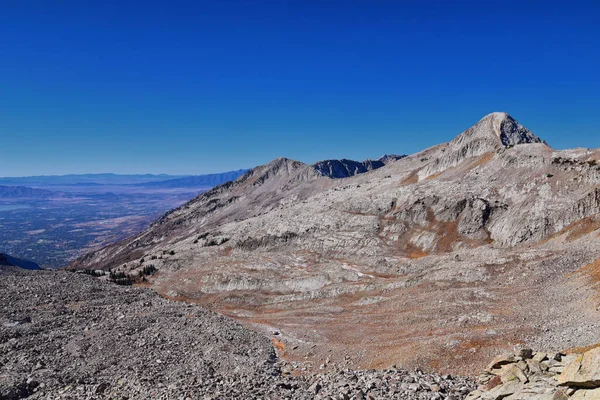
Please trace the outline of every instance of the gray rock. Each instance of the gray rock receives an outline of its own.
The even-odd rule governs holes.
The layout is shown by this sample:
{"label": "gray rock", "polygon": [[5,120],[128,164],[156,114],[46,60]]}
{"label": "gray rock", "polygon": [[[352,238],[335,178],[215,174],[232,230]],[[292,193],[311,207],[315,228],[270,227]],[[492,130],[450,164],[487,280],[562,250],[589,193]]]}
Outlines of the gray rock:
{"label": "gray rock", "polygon": [[[3,273],[0,282],[0,320],[7,320],[28,310],[31,316],[31,323],[0,327],[0,399],[133,399],[157,398],[162,399],[262,399],[269,398],[306,400],[315,398],[344,399],[376,398],[420,400],[430,382],[438,382],[448,395],[461,399],[465,397],[464,388],[474,388],[472,379],[398,370],[341,370],[314,375],[286,376],[278,372],[294,364],[281,362],[277,359],[269,338],[247,329],[230,319],[197,306],[163,299],[148,289],[119,286],[87,275],[58,271],[14,271]],[[393,382],[401,382],[408,376],[412,377],[411,390],[402,390]],[[44,299],[50,298],[65,307],[60,313]]]}
{"label": "gray rock", "polygon": [[561,375],[557,378],[560,385],[579,388],[595,388],[600,387],[600,348],[596,348],[586,352],[583,354],[573,358],[571,362],[564,368]]}

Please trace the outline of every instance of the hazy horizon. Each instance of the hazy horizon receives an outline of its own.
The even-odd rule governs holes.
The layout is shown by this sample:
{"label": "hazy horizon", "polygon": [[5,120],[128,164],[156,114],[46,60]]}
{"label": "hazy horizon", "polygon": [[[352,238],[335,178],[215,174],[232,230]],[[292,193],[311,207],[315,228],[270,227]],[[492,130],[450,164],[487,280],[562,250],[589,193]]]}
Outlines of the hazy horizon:
{"label": "hazy horizon", "polygon": [[242,170],[246,170],[249,168],[238,168],[233,170],[214,172],[216,173],[179,174],[151,173],[125,173],[103,172],[92,172],[74,173],[58,174],[26,175],[4,176],[0,176],[0,179],[23,178],[32,178],[55,177],[84,176],[94,176],[113,175],[125,177],[128,176],[138,176],[165,177],[174,178],[196,176],[217,174],[238,171]]}

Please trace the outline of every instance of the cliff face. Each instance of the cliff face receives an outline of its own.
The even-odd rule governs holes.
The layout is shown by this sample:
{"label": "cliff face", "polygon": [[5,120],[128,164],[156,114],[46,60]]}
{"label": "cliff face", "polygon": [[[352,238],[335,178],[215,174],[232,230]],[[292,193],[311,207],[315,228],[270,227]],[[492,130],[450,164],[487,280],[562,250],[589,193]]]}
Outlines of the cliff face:
{"label": "cliff face", "polygon": [[312,166],[320,175],[334,179],[346,178],[364,173],[383,167],[388,163],[396,161],[406,157],[405,155],[399,155],[387,154],[375,160],[368,159],[361,162],[347,159],[335,160],[326,160],[315,163]]}
{"label": "cliff face", "polygon": [[313,166],[316,170],[324,176],[336,179],[349,177],[364,173],[368,171],[380,168],[386,164],[382,161],[376,160],[368,160],[361,162],[344,159],[339,160],[327,160],[316,163]]}
{"label": "cliff face", "polygon": [[[333,349],[336,357],[355,366],[422,365],[476,372],[490,356],[517,343],[546,340],[549,347],[558,348],[600,342],[593,298],[595,294],[593,276],[583,268],[600,257],[599,237],[600,185],[599,151],[581,149],[556,151],[505,113],[492,113],[449,142],[350,177],[337,179],[336,163],[324,162],[325,175],[312,166],[283,158],[253,169],[233,182],[221,185],[162,217],[144,233],[78,259],[70,268],[109,269],[135,274],[149,262],[160,271],[150,282],[162,295],[207,304],[261,330],[282,332],[292,358],[316,360]],[[349,163],[343,164],[340,174],[358,171]],[[568,335],[569,328],[581,324],[581,335]],[[580,280],[578,296],[573,296],[575,277]]]}

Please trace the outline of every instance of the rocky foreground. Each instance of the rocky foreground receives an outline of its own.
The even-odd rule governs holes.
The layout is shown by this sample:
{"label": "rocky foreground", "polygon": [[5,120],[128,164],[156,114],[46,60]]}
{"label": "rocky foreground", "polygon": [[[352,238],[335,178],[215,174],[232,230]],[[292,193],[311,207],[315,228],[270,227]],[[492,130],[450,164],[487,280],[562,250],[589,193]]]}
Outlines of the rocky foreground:
{"label": "rocky foreground", "polygon": [[501,356],[496,357],[479,377],[480,387],[468,395],[467,400],[569,400],[595,400],[600,399],[600,348],[593,348],[587,352],[581,353],[564,354],[559,352],[534,352],[528,349],[521,350],[518,354]]}
{"label": "rocky foreground", "polygon": [[474,387],[474,381],[468,378],[430,374],[393,368],[379,371],[357,371],[345,370],[309,376],[286,376],[280,372],[280,365],[269,339],[245,328],[232,320],[197,306],[166,300],[152,291],[141,288],[119,286],[86,275],[66,272],[0,269],[0,399],[279,399],[463,399]]}

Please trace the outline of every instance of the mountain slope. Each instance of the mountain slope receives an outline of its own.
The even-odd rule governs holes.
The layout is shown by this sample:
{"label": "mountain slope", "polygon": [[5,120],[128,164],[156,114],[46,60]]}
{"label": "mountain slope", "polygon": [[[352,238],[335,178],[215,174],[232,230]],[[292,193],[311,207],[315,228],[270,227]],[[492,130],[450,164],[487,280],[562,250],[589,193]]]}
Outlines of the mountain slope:
{"label": "mountain slope", "polygon": [[[182,206],[167,213],[152,225],[149,229],[137,236],[87,255],[77,260],[72,264],[72,268],[95,268],[102,269],[128,261],[161,244],[165,246],[178,235],[180,230],[189,228],[193,235],[201,235],[211,228],[215,228],[227,221],[238,221],[248,219],[269,211],[279,206],[279,202],[287,196],[294,195],[296,199],[303,199],[320,189],[309,186],[313,180],[325,180],[310,165],[284,158],[279,158],[268,164],[254,168],[236,180],[222,184],[204,193]],[[216,232],[213,236],[219,236]]]}
{"label": "mountain slope", "polygon": [[0,254],[0,267],[4,266],[5,267],[18,267],[23,269],[34,270],[39,270],[40,266],[36,263],[31,261],[20,259],[1,253]]}
{"label": "mountain slope", "polygon": [[440,152],[424,169],[419,172],[419,176],[423,178],[457,165],[469,158],[511,147],[518,145],[540,143],[544,142],[520,124],[509,115],[505,113],[496,112],[488,115],[483,118],[475,125],[459,135],[449,143],[444,145]]}
{"label": "mountain slope", "polygon": [[[221,185],[162,217],[144,233],[78,259],[70,268],[103,268],[134,274],[151,262],[160,272],[151,280],[153,288],[167,297],[206,304],[260,330],[281,332],[289,360],[310,360],[313,367],[328,356],[358,367],[382,367],[397,364],[475,372],[495,353],[523,343],[555,348],[582,346],[600,342],[600,319],[594,305],[595,288],[593,268],[584,269],[599,259],[600,168],[595,164],[600,152],[582,149],[556,151],[505,113],[492,113],[452,140],[365,173],[337,180],[323,175],[307,164],[282,158],[254,169],[233,182]],[[575,325],[579,334],[571,334]]]}

